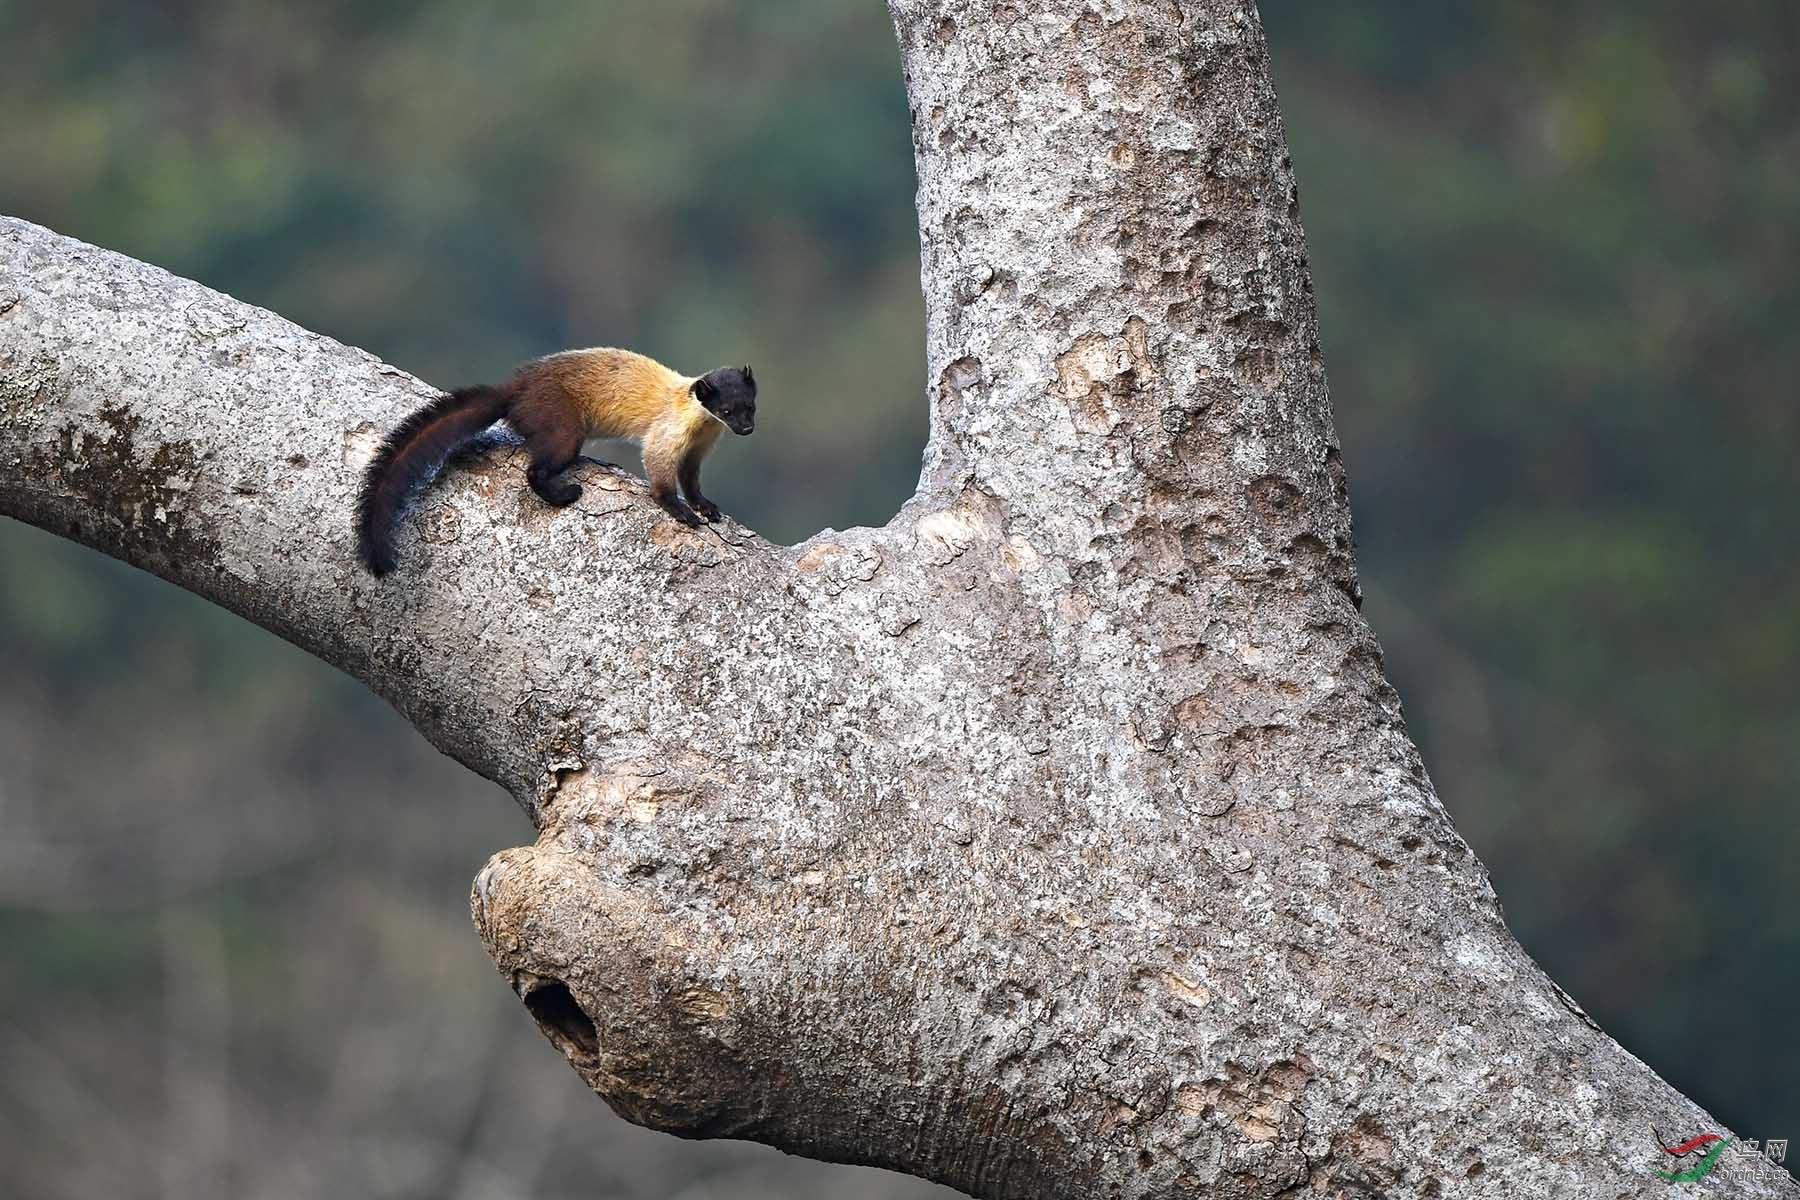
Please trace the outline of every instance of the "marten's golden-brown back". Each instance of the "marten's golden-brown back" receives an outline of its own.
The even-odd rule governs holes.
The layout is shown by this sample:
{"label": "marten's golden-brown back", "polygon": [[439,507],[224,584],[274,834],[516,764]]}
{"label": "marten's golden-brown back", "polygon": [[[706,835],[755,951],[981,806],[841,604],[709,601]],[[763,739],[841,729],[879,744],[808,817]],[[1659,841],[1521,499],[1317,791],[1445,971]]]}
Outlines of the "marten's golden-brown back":
{"label": "marten's golden-brown back", "polygon": [[691,395],[692,380],[641,354],[618,348],[601,347],[561,352],[531,362],[518,371],[519,400],[534,407],[534,398],[555,406],[559,411],[580,413],[586,426],[583,436],[644,439],[658,421],[691,408],[696,421],[708,420],[705,411]]}

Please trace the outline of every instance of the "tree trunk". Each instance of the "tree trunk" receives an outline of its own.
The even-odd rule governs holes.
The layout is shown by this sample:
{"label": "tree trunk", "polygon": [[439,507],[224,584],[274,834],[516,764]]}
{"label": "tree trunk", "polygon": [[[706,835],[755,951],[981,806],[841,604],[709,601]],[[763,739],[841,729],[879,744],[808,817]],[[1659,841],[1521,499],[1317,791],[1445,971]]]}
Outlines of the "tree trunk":
{"label": "tree trunk", "polygon": [[[889,1166],[989,1197],[1376,1195],[1624,1196],[1654,1189],[1652,1126],[1684,1137],[1719,1125],[1601,1033],[1509,936],[1484,873],[1433,793],[1359,608],[1346,488],[1329,408],[1295,190],[1256,10],[1232,0],[891,1],[913,110],[928,322],[931,435],[919,492],[885,528],[824,533],[795,548],[673,524],[621,473],[591,468],[580,504],[552,511],[528,493],[516,452],[453,475],[421,505],[397,578],[377,584],[355,566],[349,522],[358,475],[381,435],[432,389],[369,356],[142,264],[9,220],[0,231],[0,511],[104,549],[247,616],[366,681],[447,753],[509,789],[541,830],[536,844],[496,854],[474,883],[473,918],[501,971],[577,1071],[624,1117],[686,1136],[744,1136],[814,1157]],[[1729,1153],[1719,1169],[1740,1195],[1795,1195],[1778,1167]]]}

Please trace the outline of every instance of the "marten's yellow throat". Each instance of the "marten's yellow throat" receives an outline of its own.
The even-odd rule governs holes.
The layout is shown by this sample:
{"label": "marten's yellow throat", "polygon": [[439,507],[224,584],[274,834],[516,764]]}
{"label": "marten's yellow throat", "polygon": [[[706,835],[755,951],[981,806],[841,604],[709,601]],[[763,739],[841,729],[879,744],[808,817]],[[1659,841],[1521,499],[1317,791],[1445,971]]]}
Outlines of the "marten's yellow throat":
{"label": "marten's yellow throat", "polygon": [[565,507],[582,495],[580,485],[557,479],[577,458],[583,443],[590,438],[627,438],[639,441],[654,500],[675,518],[691,526],[720,519],[721,511],[700,492],[700,466],[725,427],[746,436],[754,429],[756,386],[750,367],[716,369],[698,377],[686,377],[643,355],[613,347],[556,353],[524,364],[503,384],[458,388],[412,414],[387,438],[365,474],[358,512],[358,552],[369,571],[380,577],[395,569],[394,529],[412,495],[455,450],[503,418],[525,442],[530,455],[528,483],[547,504]]}

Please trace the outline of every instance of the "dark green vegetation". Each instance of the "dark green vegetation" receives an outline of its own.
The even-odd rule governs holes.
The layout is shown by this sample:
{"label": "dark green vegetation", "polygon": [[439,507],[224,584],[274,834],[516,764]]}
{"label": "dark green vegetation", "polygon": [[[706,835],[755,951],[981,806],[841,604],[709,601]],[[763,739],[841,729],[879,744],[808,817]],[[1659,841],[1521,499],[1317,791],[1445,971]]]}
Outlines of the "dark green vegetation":
{"label": "dark green vegetation", "polygon": [[[1270,1],[1264,6],[1298,171],[1373,620],[1444,799],[1492,872],[1515,929],[1553,975],[1631,1049],[1752,1138],[1799,1136],[1800,722],[1800,403],[1800,11],[1791,3]],[[707,472],[720,504],[777,539],[887,518],[916,478],[925,389],[907,113],[885,15],[876,4],[703,2],[489,7],[467,4],[0,3],[0,209],[158,263],[373,351],[441,385],[500,376],[520,357],[571,345],[625,343],[689,369],[750,360],[763,387],[759,436],[722,447]],[[802,1166],[595,1129],[600,1110],[516,1010],[465,925],[462,890],[487,853],[530,834],[503,798],[441,761],[359,687],[230,617],[71,545],[0,525],[0,1156],[27,1195],[249,1194],[449,1195],[527,1177],[534,1192],[668,1196],[701,1173],[748,1169],[789,1195]],[[719,1194],[761,1194],[739,1174]]]}

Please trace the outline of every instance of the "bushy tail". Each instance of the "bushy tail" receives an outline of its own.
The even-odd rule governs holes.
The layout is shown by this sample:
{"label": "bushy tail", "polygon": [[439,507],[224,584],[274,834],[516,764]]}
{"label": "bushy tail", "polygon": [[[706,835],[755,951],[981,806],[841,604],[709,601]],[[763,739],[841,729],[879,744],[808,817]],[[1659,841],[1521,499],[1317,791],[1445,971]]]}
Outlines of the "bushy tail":
{"label": "bushy tail", "polygon": [[365,473],[357,514],[358,553],[369,571],[379,578],[395,569],[396,561],[393,542],[395,526],[415,490],[433,476],[450,453],[506,415],[508,397],[500,388],[482,385],[452,391],[413,413],[387,437]]}

